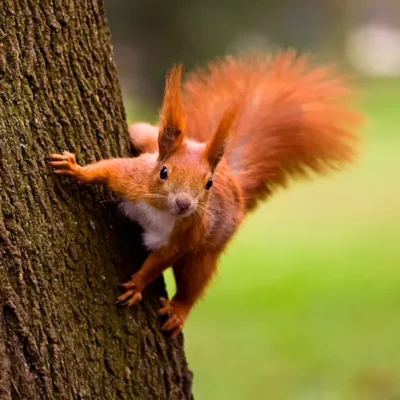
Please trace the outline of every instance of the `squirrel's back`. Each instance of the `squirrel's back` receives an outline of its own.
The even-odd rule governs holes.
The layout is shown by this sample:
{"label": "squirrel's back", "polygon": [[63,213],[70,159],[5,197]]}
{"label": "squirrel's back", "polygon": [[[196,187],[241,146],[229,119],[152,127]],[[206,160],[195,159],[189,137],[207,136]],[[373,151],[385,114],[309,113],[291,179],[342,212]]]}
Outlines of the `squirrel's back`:
{"label": "squirrel's back", "polygon": [[240,102],[236,124],[230,134],[225,156],[231,170],[238,178],[243,190],[247,210],[254,208],[258,201],[270,194],[276,187],[285,185],[289,177],[304,176],[310,171],[323,173],[353,159],[356,137],[353,131],[359,121],[359,116],[350,107],[348,103],[351,94],[343,78],[328,67],[312,67],[308,57],[297,56],[295,52],[287,51],[272,57],[252,53],[238,58],[229,57],[189,74],[184,84],[183,98],[187,116],[187,136],[200,141],[206,141],[215,131],[224,112],[235,103]]}

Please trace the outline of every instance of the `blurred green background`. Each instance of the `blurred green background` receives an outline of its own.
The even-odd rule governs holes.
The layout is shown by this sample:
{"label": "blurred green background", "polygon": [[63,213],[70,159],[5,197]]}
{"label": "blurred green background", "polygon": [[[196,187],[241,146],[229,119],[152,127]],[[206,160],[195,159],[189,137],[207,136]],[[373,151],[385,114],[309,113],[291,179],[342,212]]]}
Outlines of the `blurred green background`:
{"label": "blurred green background", "polygon": [[[358,105],[368,118],[362,131],[363,143],[358,162],[345,173],[309,182],[295,182],[289,190],[278,192],[269,202],[248,218],[223,258],[219,273],[204,299],[193,311],[184,330],[188,361],[194,373],[194,393],[197,400],[243,399],[304,400],[400,400],[400,30],[400,1],[342,0],[273,1],[205,0],[201,2],[177,0],[170,1],[108,0],[107,5],[116,55],[129,121],[155,119],[161,100],[165,70],[174,62],[181,61],[190,67],[213,57],[257,47],[265,51],[288,46],[311,51],[323,60],[333,60],[350,72],[358,92]],[[168,273],[168,286],[173,292],[173,281]]]}

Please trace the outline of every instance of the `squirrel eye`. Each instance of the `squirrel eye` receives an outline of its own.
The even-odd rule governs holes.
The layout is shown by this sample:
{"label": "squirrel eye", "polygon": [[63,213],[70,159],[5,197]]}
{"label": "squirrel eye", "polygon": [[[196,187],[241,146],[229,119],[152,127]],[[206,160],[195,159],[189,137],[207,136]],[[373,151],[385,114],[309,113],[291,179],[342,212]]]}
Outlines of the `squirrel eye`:
{"label": "squirrel eye", "polygon": [[208,190],[212,187],[213,182],[212,177],[210,177],[207,182],[205,186],[205,189]]}
{"label": "squirrel eye", "polygon": [[162,180],[166,180],[168,177],[168,172],[167,167],[164,166],[161,170],[160,173],[160,177]]}

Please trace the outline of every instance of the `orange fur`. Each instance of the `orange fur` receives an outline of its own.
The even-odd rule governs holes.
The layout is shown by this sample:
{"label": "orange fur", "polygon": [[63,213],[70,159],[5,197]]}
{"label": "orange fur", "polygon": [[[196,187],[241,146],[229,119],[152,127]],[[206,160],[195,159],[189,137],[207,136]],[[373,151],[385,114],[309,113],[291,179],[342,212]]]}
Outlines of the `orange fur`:
{"label": "orange fur", "polygon": [[147,123],[135,123],[129,127],[129,131],[130,139],[134,149],[142,153],[153,153],[158,152],[158,141],[159,129]]}
{"label": "orange fur", "polygon": [[181,89],[182,65],[176,65],[167,76],[166,83],[163,105],[160,120],[161,118],[161,126],[158,140],[159,144],[159,150],[161,159],[174,152],[179,146],[182,143],[187,120],[182,100]]}
{"label": "orange fur", "polygon": [[184,86],[184,100],[188,117],[187,136],[202,141],[207,140],[224,111],[231,103],[233,96],[246,90],[242,112],[235,129],[231,131],[230,140],[226,152],[226,160],[241,182],[248,209],[253,209],[259,199],[263,199],[278,186],[285,186],[290,176],[306,176],[311,171],[323,174],[332,168],[336,168],[353,159],[356,139],[353,130],[359,122],[359,116],[347,106],[351,94],[343,78],[329,66],[312,68],[308,56],[298,56],[292,51],[286,51],[273,57],[250,53],[236,60],[231,58],[216,62],[191,74],[187,79]]}
{"label": "orange fur", "polygon": [[238,116],[240,107],[240,103],[238,101],[233,103],[230,107],[226,109],[223,115],[215,133],[207,144],[205,153],[208,161],[211,167],[211,170],[214,171],[216,167],[219,163],[224,154],[226,143],[227,145],[228,136],[230,133]]}
{"label": "orange fur", "polygon": [[285,52],[273,57],[251,54],[238,59],[226,58],[188,76],[181,94],[181,66],[175,67],[167,77],[165,93],[157,144],[157,128],[138,123],[130,129],[132,144],[143,153],[138,158],[105,160],[83,167],[76,164],[75,157],[69,153],[50,155],[56,173],[70,175],[85,183],[105,184],[129,203],[122,203],[123,210],[129,217],[138,221],[144,228],[144,243],[152,251],[142,267],[125,286],[126,292],[119,297],[119,301],[131,306],[140,300],[142,290],[172,264],[177,285],[177,291],[171,302],[161,298],[162,306],[159,313],[168,317],[162,329],[177,335],[195,302],[202,296],[216,269],[218,258],[240,225],[246,213],[277,187],[285,185],[291,176],[307,176],[309,171],[323,173],[353,159],[356,137],[352,132],[358,121],[357,115],[347,107],[348,90],[342,78],[329,68],[311,68],[307,57],[297,57],[293,52]]}

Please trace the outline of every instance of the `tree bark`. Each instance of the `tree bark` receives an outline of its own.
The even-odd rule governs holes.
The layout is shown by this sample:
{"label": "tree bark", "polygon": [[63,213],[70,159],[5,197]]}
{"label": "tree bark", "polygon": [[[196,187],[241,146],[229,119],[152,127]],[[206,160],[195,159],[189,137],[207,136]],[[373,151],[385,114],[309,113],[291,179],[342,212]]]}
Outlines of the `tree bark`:
{"label": "tree bark", "polygon": [[49,153],[69,150],[76,153],[78,162],[84,163],[114,156],[129,156],[129,147],[125,117],[118,80],[116,75],[109,32],[102,2],[97,0],[0,0],[0,307],[0,399],[191,399],[191,375],[184,357],[182,338],[170,340],[160,332],[161,322],[155,313],[159,305],[158,297],[165,295],[165,287],[161,278],[145,292],[143,302],[135,309],[118,308],[114,303],[118,294],[117,285],[125,281],[141,264],[145,256],[140,244],[140,229],[118,215],[116,203],[106,189],[83,186],[52,174],[44,159]]}

